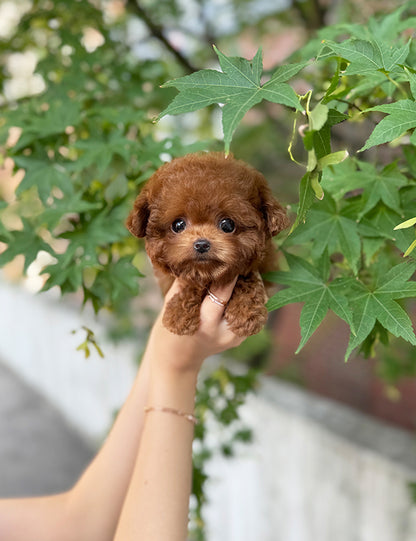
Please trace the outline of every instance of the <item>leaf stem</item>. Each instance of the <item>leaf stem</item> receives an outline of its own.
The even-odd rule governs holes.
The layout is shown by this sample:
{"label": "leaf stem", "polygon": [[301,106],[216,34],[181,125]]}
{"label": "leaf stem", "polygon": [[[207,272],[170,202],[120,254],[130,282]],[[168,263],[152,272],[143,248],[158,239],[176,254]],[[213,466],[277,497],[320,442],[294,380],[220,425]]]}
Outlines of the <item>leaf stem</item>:
{"label": "leaf stem", "polygon": [[304,167],[304,165],[296,160],[293,154],[292,150],[294,143],[296,134],[297,120],[297,115],[295,114],[290,142],[288,147],[288,151],[291,161],[303,167]]}
{"label": "leaf stem", "polygon": [[387,71],[381,70],[382,72],[386,77],[400,92],[405,99],[406,99],[409,97],[407,93],[401,84],[396,81],[390,77],[390,75]]}

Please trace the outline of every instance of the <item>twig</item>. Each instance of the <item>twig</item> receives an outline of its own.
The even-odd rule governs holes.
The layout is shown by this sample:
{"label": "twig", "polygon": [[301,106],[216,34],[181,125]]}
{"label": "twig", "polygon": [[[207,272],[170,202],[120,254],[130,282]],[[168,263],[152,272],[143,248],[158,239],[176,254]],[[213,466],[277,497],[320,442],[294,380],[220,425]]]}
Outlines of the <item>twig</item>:
{"label": "twig", "polygon": [[172,53],[181,65],[190,73],[191,73],[197,70],[184,55],[174,47],[170,41],[165,36],[163,32],[163,28],[152,20],[152,19],[145,9],[141,6],[138,0],[127,0],[127,6],[130,10],[132,12],[136,13],[144,23],[145,23],[153,37],[159,40],[164,45],[167,50]]}
{"label": "twig", "polygon": [[327,10],[320,4],[319,0],[310,0],[307,2],[297,0],[293,0],[293,6],[299,13],[306,27],[313,30],[317,30],[325,26],[325,18]]}

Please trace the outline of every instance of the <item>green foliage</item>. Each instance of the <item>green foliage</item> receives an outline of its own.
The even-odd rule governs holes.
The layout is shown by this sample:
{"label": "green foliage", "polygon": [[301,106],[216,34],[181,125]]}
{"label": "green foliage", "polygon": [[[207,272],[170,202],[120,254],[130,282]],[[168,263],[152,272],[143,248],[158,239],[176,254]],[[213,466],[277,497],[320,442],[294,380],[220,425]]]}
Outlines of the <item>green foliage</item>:
{"label": "green foliage", "polygon": [[[397,300],[415,297],[414,264],[400,264],[401,252],[408,256],[416,244],[407,228],[413,226],[413,220],[396,227],[404,218],[414,216],[416,211],[415,150],[416,136],[407,134],[416,127],[416,51],[413,41],[406,36],[416,23],[410,12],[413,3],[409,2],[391,14],[371,19],[367,25],[345,24],[327,27],[292,57],[294,62],[274,71],[268,83],[260,86],[261,74],[260,49],[251,62],[219,53],[221,72],[202,70],[190,76],[169,82],[180,93],[162,114],[192,111],[212,103],[225,104],[222,110],[225,151],[229,149],[233,133],[245,113],[263,98],[292,108],[294,116],[293,137],[288,152],[293,160],[297,127],[301,133],[306,159],[304,165],[306,171],[301,180],[297,213],[290,235],[280,241],[289,269],[272,274],[269,278],[288,287],[278,292],[267,304],[270,310],[295,302],[305,302],[300,320],[302,338],[298,350],[302,348],[330,309],[349,324],[351,332],[346,358],[357,348],[367,354],[372,352],[376,343],[388,344],[389,335],[400,337],[414,346],[416,339],[410,318]],[[347,150],[332,150],[334,127],[340,133],[341,123],[362,126],[364,118],[381,112],[388,115],[380,120],[360,147],[362,152],[380,144],[394,143],[394,159],[387,161],[365,153],[360,161]],[[295,75],[311,82],[312,89],[304,95],[289,93],[288,81]],[[285,99],[271,99],[263,89],[276,80],[285,85]],[[298,127],[300,114],[304,124]]]}
{"label": "green foliage", "polygon": [[[86,359],[90,356],[90,351],[91,345],[102,359],[104,354],[97,342],[93,331],[83,325],[82,329],[86,332],[86,337],[84,341],[77,347],[77,351],[83,351]],[[72,331],[73,335],[77,331]]]}
{"label": "green foliage", "polygon": [[[104,22],[102,11],[88,2],[36,0],[9,41],[0,41],[0,56],[3,66],[11,54],[35,50],[40,58],[35,72],[45,80],[45,90],[39,95],[0,103],[0,156],[13,159],[15,172],[21,170],[24,175],[13,196],[0,204],[0,268],[18,256],[24,256],[24,272],[41,252],[48,252],[50,262],[41,270],[45,277],[43,291],[58,287],[62,294],[82,292],[83,303],[90,302],[96,312],[105,309],[117,312],[120,318],[126,318],[129,301],[139,293],[140,259],[136,254],[144,248],[128,233],[124,223],[142,183],[167,159],[204,148],[206,144],[185,145],[178,136],[160,138],[155,135],[154,115],[166,106],[165,92],[158,89],[161,82],[181,72],[170,60],[143,61],[132,54],[126,41],[120,38],[126,31],[121,20],[112,28]],[[250,440],[250,430],[238,424],[238,407],[254,384],[252,374],[236,376],[220,368],[204,382],[198,394],[197,412],[201,420],[196,432],[202,449],[206,447],[205,419],[212,413],[218,424],[231,428],[218,451],[231,456],[235,442]],[[200,517],[204,500],[205,462],[215,450],[204,450],[195,456],[194,488],[197,504],[193,533],[195,539],[204,536]],[[88,358],[92,350],[103,356],[92,329],[83,328],[86,336],[77,349]],[[83,44],[84,30],[92,26],[103,38],[101,45],[92,51]],[[11,127],[20,132],[17,142],[10,143]],[[0,84],[9,82],[8,72],[5,68],[0,74]],[[224,400],[218,400],[224,391]]]}
{"label": "green foliage", "polygon": [[285,66],[277,69],[268,82],[262,85],[260,80],[263,70],[261,50],[259,50],[251,62],[239,57],[228,57],[223,54],[214,46],[222,71],[210,70],[201,70],[190,75],[165,83],[164,87],[175,86],[180,92],[166,109],[161,113],[160,117],[168,114],[177,115],[185,112],[194,111],[215,103],[224,104],[222,112],[224,135],[225,150],[228,154],[233,133],[247,111],[254,106],[264,100],[289,106],[300,109],[299,99],[291,87],[286,82],[305,66],[304,64]]}
{"label": "green foliage", "polygon": [[[246,400],[247,395],[255,390],[258,373],[254,370],[250,370],[246,373],[238,374],[222,365],[203,379],[198,388],[195,411],[199,422],[195,428],[193,484],[193,494],[195,498],[195,502],[191,510],[191,538],[196,541],[205,541],[202,510],[206,499],[204,488],[208,478],[204,471],[206,461],[219,454],[229,458],[233,456],[235,445],[239,443],[249,443],[252,438],[252,430],[243,424],[240,419],[239,408]],[[217,433],[218,444],[214,447],[208,441],[208,425],[211,432]]]}
{"label": "green foliage", "polygon": [[[161,154],[181,155],[189,150],[176,139],[154,140],[152,118],[145,111],[163,106],[163,100],[153,88],[170,73],[167,62],[143,62],[134,58],[125,43],[117,39],[104,22],[102,12],[87,2],[49,2],[38,0],[23,18],[14,36],[7,42],[0,43],[0,53],[5,58],[13,51],[37,50],[41,58],[36,70],[46,83],[46,90],[39,95],[13,103],[6,103],[1,107],[0,142],[6,143],[11,126],[21,130],[20,138],[6,153],[14,160],[15,170],[24,169],[24,176],[16,191],[16,200],[6,210],[21,218],[21,225],[11,230],[6,229],[0,219],[0,234],[7,247],[0,255],[0,266],[21,254],[25,257],[25,271],[41,250],[49,253],[52,261],[42,270],[47,277],[43,290],[58,286],[64,294],[83,290],[84,302],[91,301],[96,312],[103,308],[121,310],[129,299],[137,295],[140,273],[133,262],[138,247],[123,225],[141,183],[162,163]],[[90,53],[82,43],[86,26],[92,26],[103,38],[102,44]],[[66,247],[62,253],[62,242]]]}
{"label": "green foliage", "polygon": [[355,335],[352,315],[345,294],[345,287],[339,279],[328,282],[329,267],[327,263],[327,254],[324,254],[323,265],[313,266],[303,259],[287,253],[286,258],[290,267],[290,272],[274,272],[267,275],[268,280],[290,286],[276,294],[268,303],[268,309],[274,310],[290,303],[305,302],[300,319],[302,334],[302,339],[297,351],[301,349],[322,321],[329,309],[333,310],[336,314],[348,323]]}
{"label": "green foliage", "polygon": [[[168,158],[204,148],[209,144],[184,145],[181,124],[171,136],[158,138],[152,118],[191,112],[217,104],[221,106],[225,151],[229,151],[244,115],[255,106],[265,117],[258,134],[278,119],[289,127],[288,156],[300,166],[299,196],[291,233],[277,239],[284,258],[282,270],[268,277],[283,286],[267,304],[271,311],[292,302],[304,302],[300,320],[302,348],[331,309],[352,329],[345,357],[357,350],[373,355],[377,345],[394,344],[395,351],[416,341],[405,300],[415,297],[414,229],[416,212],[416,46],[409,37],[416,26],[415,2],[407,2],[392,13],[373,18],[366,24],[337,24],[320,29],[286,64],[264,72],[260,48],[252,60],[224,54],[225,42],[215,49],[220,69],[193,70],[189,59],[167,42],[162,26],[175,26],[182,9],[175,0],[156,3],[128,0],[126,16],[110,26],[95,2],[71,0],[35,0],[12,36],[0,42],[0,84],[5,90],[12,77],[5,67],[12,54],[35,51],[39,59],[35,72],[45,83],[44,91],[33,96],[0,102],[0,161],[11,157],[16,171],[25,173],[13,196],[0,203],[0,267],[23,255],[25,271],[41,252],[49,253],[49,263],[44,267],[45,289],[59,288],[62,294],[82,291],[83,303],[90,302],[97,312],[104,308],[126,315],[129,302],[139,291],[140,273],[138,251],[142,248],[123,226],[140,185]],[[213,452],[206,442],[207,422],[230,428],[218,451],[231,456],[235,442],[250,440],[250,431],[238,422],[238,408],[255,385],[255,373],[236,376],[222,368],[203,381],[198,397],[194,482],[193,539],[203,539],[204,465]],[[153,61],[142,60],[131,51],[126,36],[130,16],[139,17],[170,55]],[[414,375],[415,365],[411,354],[390,355],[386,347],[378,362],[379,375],[394,385],[402,375]],[[250,2],[234,1],[236,18],[247,27]],[[212,49],[199,38],[200,49],[191,62],[211,59]],[[88,355],[92,347],[99,348],[92,331],[86,328],[87,337],[80,347]],[[86,29],[91,27],[102,37],[93,47],[86,45]],[[246,147],[258,153],[260,139],[246,131]],[[203,114],[198,134],[209,134],[209,110]],[[345,142],[347,130],[354,131],[358,153]],[[265,350],[264,338],[256,337],[252,343],[253,352]],[[219,36],[212,24],[206,22],[203,36]],[[282,140],[267,142],[277,155]],[[309,2],[299,2],[296,9],[311,7]],[[17,129],[21,135],[13,143],[11,135]],[[169,104],[174,87],[179,91]]]}

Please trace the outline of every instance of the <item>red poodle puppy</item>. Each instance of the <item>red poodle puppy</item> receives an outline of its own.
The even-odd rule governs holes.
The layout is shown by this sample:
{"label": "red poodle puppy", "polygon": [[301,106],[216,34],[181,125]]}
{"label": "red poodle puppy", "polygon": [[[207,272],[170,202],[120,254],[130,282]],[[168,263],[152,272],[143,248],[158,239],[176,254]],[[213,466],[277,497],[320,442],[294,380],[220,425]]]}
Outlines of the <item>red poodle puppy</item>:
{"label": "red poodle puppy", "polygon": [[245,163],[220,153],[198,153],[175,159],[161,167],[149,180],[137,198],[127,221],[127,227],[136,237],[146,237],[146,250],[150,258],[163,293],[167,292],[176,276],[188,284],[181,293],[174,296],[166,308],[163,323],[171,332],[182,335],[195,333],[199,326],[200,304],[207,294],[213,302],[223,305],[223,301],[210,292],[210,286],[224,284],[239,276],[231,299],[225,307],[224,315],[232,331],[240,337],[255,334],[261,330],[267,320],[266,295],[261,273],[272,270],[276,252],[271,238],[289,225],[284,208],[274,199],[263,175]]}

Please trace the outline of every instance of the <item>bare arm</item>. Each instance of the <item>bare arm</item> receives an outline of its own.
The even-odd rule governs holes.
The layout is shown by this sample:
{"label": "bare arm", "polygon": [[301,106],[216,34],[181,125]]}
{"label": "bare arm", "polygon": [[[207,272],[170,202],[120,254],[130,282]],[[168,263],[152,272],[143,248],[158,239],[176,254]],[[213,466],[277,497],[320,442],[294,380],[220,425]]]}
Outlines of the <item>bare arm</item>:
{"label": "bare arm", "polygon": [[100,541],[112,541],[133,470],[141,435],[144,414],[143,409],[147,400],[149,377],[149,363],[144,357],[131,391],[101,449],[74,487],[66,493],[47,497],[9,500],[0,500],[0,540],[5,541],[90,541],[95,538]]}
{"label": "bare arm", "polygon": [[[148,541],[185,541],[187,534],[189,497],[191,485],[193,424],[182,416],[158,411],[149,411],[146,415],[142,438],[132,479],[123,508],[115,541],[136,541],[140,539]],[[159,318],[150,337],[147,353],[151,361],[148,401],[149,406],[173,408],[180,411],[193,413],[197,376],[203,360],[210,355],[237,345],[243,341],[229,330],[222,318],[223,308],[206,297],[201,308],[201,325],[195,336],[179,336],[172,334],[163,327]],[[216,292],[220,299],[228,300],[232,293],[234,283]]]}
{"label": "bare arm", "polygon": [[[127,541],[141,539],[148,541],[182,541],[186,539],[188,507],[191,482],[191,454],[193,427],[184,417],[154,411],[144,414],[145,405],[166,406],[189,412],[193,411],[197,374],[204,359],[208,356],[236,345],[242,340],[229,331],[222,317],[224,309],[206,298],[201,309],[201,326],[197,334],[191,337],[173,335],[162,326],[160,316],[154,326],[134,385],[104,445],[73,489],[63,494],[42,498],[11,500],[0,500],[0,540],[5,541],[88,541],[94,539],[101,541]],[[234,283],[215,293],[226,301],[231,295]],[[178,290],[179,286],[176,282],[168,294],[167,301]]]}

